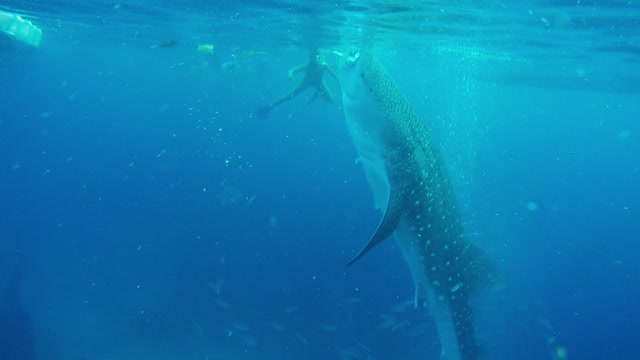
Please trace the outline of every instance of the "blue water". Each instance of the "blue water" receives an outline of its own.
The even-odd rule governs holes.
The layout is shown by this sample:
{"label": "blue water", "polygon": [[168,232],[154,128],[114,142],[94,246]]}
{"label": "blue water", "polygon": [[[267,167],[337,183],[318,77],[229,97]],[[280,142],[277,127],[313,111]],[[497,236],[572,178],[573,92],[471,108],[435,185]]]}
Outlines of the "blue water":
{"label": "blue water", "polygon": [[[348,132],[340,104],[317,100],[307,106],[313,90],[275,108],[266,120],[255,117],[256,110],[291,90],[297,82],[287,79],[287,70],[306,61],[310,48],[323,48],[333,69],[338,63],[331,51],[355,46],[375,52],[432,132],[451,174],[468,235],[498,263],[506,283],[482,301],[487,314],[480,338],[493,347],[487,352],[501,359],[640,359],[637,325],[640,321],[640,78],[640,5],[625,1],[568,1],[431,3],[340,1],[317,5],[285,1],[218,2],[207,6],[195,1],[61,2],[8,1],[0,9],[21,14],[43,30],[42,46],[34,50],[11,45],[0,49],[0,316],[0,359],[21,359],[433,359],[439,356],[438,337],[428,311],[412,308],[413,282],[398,247],[389,240],[352,267],[345,266],[374,233],[380,218]],[[17,356],[7,352],[21,343],[31,348]],[[339,99],[339,84],[328,76],[324,79]],[[197,50],[202,43],[215,45],[212,53]]]}

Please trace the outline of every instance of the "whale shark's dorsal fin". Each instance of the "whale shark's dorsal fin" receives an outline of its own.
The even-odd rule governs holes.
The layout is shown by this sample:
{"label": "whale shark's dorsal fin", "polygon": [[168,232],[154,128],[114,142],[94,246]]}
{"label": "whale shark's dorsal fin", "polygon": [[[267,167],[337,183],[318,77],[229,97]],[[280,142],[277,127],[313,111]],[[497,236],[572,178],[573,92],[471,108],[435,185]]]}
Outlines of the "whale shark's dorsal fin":
{"label": "whale shark's dorsal fin", "polygon": [[350,266],[365,255],[368,252],[393,234],[398,224],[402,214],[402,205],[404,202],[402,198],[403,191],[399,191],[392,181],[390,184],[389,198],[386,210],[382,220],[376,231],[367,244],[352,260],[348,262],[347,266]]}

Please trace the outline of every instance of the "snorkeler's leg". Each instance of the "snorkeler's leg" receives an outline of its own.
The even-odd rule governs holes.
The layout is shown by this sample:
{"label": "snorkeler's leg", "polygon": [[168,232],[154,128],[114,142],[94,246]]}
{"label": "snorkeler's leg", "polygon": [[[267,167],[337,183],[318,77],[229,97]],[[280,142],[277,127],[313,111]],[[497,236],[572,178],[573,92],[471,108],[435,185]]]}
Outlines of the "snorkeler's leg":
{"label": "snorkeler's leg", "polygon": [[315,87],[315,91],[316,90],[312,96],[309,100],[306,105],[307,106],[310,104],[319,97],[321,97],[326,101],[330,103],[334,103],[335,102],[335,98],[333,94],[326,84],[323,81],[320,85]]}
{"label": "snorkeler's leg", "polygon": [[296,97],[306,86],[303,86],[303,84],[300,84],[293,90],[289,93],[281,97],[271,104],[260,108],[257,112],[257,116],[262,119],[266,118],[270,112],[274,107],[292,99]]}
{"label": "snorkeler's leg", "polygon": [[319,97],[320,93],[320,92],[316,90],[312,96],[308,101],[305,106],[307,106],[313,102],[313,101]]}
{"label": "snorkeler's leg", "polygon": [[283,96],[278,99],[270,105],[270,109],[285,102],[291,100],[300,94],[300,93],[307,87],[302,84],[300,84],[293,90],[290,93]]}
{"label": "snorkeler's leg", "polygon": [[335,101],[335,97],[334,95],[327,85],[323,82],[320,89],[318,90],[322,96],[322,98],[326,101],[330,103],[334,103]]}

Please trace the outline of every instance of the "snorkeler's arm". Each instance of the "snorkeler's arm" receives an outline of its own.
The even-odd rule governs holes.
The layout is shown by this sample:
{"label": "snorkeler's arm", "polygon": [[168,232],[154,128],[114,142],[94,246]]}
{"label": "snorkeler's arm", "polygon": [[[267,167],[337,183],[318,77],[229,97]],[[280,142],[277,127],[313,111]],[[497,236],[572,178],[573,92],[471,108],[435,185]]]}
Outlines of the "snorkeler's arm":
{"label": "snorkeler's arm", "polygon": [[289,70],[288,73],[289,78],[293,78],[293,74],[294,75],[303,70],[307,67],[307,64],[302,64],[298,66]]}

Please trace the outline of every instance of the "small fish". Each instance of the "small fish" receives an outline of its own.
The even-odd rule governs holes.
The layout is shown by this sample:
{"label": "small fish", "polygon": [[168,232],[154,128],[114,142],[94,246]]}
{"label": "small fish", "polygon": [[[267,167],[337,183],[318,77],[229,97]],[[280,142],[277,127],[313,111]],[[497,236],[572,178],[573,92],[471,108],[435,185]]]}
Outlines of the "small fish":
{"label": "small fish", "polygon": [[321,325],[321,329],[325,330],[326,331],[332,332],[337,330],[337,325],[333,324],[323,324],[325,325]]}
{"label": "small fish", "polygon": [[193,332],[198,336],[202,336],[203,334],[203,330],[201,326],[195,321],[192,321],[191,324]]}
{"label": "small fish", "polygon": [[302,343],[306,345],[308,345],[310,344],[307,338],[298,332],[295,332],[296,338]]}
{"label": "small fish", "polygon": [[402,313],[415,308],[415,301],[414,299],[410,299],[399,303],[392,307],[392,312],[397,313]]}
{"label": "small fish", "polygon": [[391,326],[391,331],[395,331],[402,328],[406,327],[406,326],[410,325],[410,324],[409,320],[404,320],[397,323],[392,327]]}
{"label": "small fish", "polygon": [[353,297],[349,297],[342,300],[343,305],[344,304],[355,304],[360,302],[362,300],[359,298]]}
{"label": "small fish", "polygon": [[221,330],[229,337],[233,335],[234,334],[233,330],[221,325],[217,325],[217,327]]}
{"label": "small fish", "polygon": [[220,295],[222,291],[222,287],[224,283],[224,279],[223,278],[219,278],[215,283],[208,283],[208,286],[212,288],[216,294],[216,295]]}
{"label": "small fish", "polygon": [[167,40],[162,40],[155,44],[150,46],[150,48],[154,49],[159,48],[167,48],[176,46],[178,43],[178,41],[174,39],[165,39]]}
{"label": "small fish", "polygon": [[270,326],[276,330],[280,331],[284,331],[285,329],[286,328],[278,323],[273,322],[269,324],[271,325]]}
{"label": "small fish", "polygon": [[361,342],[356,340],[355,341],[355,342],[359,347],[368,352],[371,352],[371,349],[367,346]]}
{"label": "small fish", "polygon": [[227,302],[219,298],[218,297],[215,301],[215,304],[223,308],[231,308],[231,305]]}
{"label": "small fish", "polygon": [[347,349],[342,349],[339,351],[341,358],[341,359],[348,360],[353,359],[357,359],[361,358],[362,355],[357,349],[353,348],[345,348]]}
{"label": "small fish", "polygon": [[252,347],[256,347],[258,345],[257,341],[254,337],[247,335],[242,335],[241,338],[242,342]]}
{"label": "small fish", "polygon": [[379,329],[385,329],[392,328],[397,323],[397,319],[393,317],[389,317],[384,319],[383,320],[377,327]]}
{"label": "small fish", "polygon": [[249,327],[247,325],[240,321],[236,321],[232,323],[232,325],[236,330],[245,332],[249,331]]}

